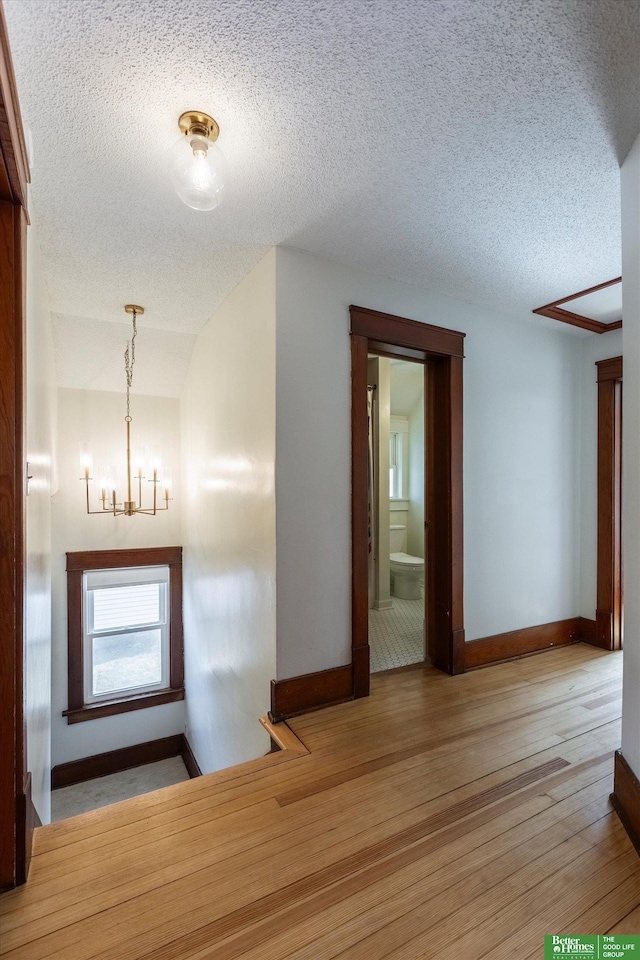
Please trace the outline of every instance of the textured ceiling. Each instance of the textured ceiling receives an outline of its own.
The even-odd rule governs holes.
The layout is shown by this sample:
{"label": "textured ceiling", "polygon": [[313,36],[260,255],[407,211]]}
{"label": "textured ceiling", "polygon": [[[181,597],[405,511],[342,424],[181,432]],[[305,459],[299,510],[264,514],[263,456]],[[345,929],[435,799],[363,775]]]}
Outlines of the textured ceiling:
{"label": "textured ceiling", "polygon": [[[52,310],[66,319],[56,321],[60,379],[67,384],[77,368],[96,359],[94,331],[106,337],[105,323],[120,323],[123,302],[141,302],[148,310],[142,322],[170,362],[175,340],[162,340],[161,331],[195,332],[268,246],[280,243],[516,314],[620,274],[618,165],[640,129],[640,1],[632,0],[198,0],[5,0],[23,114],[33,142],[33,213],[38,224]],[[197,213],[182,205],[170,188],[166,152],[177,136],[177,116],[187,108],[205,109],[216,117],[233,179],[227,201],[213,213]],[[183,376],[187,361],[179,357],[171,373],[176,384]],[[158,363],[155,392],[161,392],[166,363]],[[99,369],[91,380],[102,387]]]}

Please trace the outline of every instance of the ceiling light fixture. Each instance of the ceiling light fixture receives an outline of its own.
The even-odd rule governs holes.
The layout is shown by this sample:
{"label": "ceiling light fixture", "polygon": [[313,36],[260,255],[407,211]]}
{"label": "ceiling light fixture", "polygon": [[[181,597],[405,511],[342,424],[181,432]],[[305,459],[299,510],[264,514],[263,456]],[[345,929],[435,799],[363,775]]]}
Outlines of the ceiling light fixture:
{"label": "ceiling light fixture", "polygon": [[216,121],[207,114],[197,111],[187,111],[180,116],[178,123],[181,134],[172,151],[171,173],[174,187],[179,198],[188,206],[196,210],[211,210],[218,206],[223,199],[227,172],[227,165],[223,153],[215,144],[219,134],[219,127]]}
{"label": "ceiling light fixture", "polygon": [[[169,469],[164,471],[162,479],[158,478],[161,468],[161,460],[158,449],[154,447],[147,464],[144,448],[136,448],[132,459],[131,440],[130,392],[135,361],[135,341],[137,334],[137,316],[144,314],[144,308],[133,304],[127,304],[124,309],[127,314],[132,315],[133,331],[131,340],[127,344],[124,355],[126,380],[126,475],[124,481],[115,482],[111,469],[107,467],[101,471],[100,484],[101,509],[90,510],[90,493],[89,484],[93,482],[93,460],[88,444],[80,443],[80,462],[86,489],[86,510],[88,514],[104,514],[133,516],[137,514],[145,514],[155,516],[158,512],[168,510],[171,497],[171,477]],[[153,484],[153,505],[144,509],[142,505],[142,481],[146,479],[145,472],[147,468],[153,473],[147,480]],[[161,483],[163,490],[164,507],[159,507],[157,489]],[[118,500],[118,487],[126,486],[126,499]],[[137,501],[133,499],[132,490],[137,485]]]}

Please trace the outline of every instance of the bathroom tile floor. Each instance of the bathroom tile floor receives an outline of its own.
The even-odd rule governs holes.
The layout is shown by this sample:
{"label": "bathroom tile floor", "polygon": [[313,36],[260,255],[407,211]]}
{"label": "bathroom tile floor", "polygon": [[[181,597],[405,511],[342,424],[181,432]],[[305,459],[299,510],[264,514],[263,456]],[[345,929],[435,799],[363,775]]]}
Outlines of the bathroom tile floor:
{"label": "bathroom tile floor", "polygon": [[405,600],[393,597],[393,607],[387,610],[369,610],[370,669],[372,673],[403,666],[424,660],[423,624],[424,610],[424,600]]}

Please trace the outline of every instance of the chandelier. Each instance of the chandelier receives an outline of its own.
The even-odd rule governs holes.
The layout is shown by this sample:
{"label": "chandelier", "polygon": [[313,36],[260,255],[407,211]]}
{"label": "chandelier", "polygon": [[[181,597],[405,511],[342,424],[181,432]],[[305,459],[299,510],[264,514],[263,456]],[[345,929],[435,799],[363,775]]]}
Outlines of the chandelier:
{"label": "chandelier", "polygon": [[[93,481],[93,460],[87,444],[81,444],[80,460],[86,491],[86,510],[88,514],[104,514],[132,516],[138,514],[155,515],[159,512],[168,510],[171,497],[171,475],[166,469],[160,479],[160,458],[156,449],[152,454],[148,466],[145,462],[144,448],[137,448],[135,460],[132,466],[130,397],[135,359],[135,342],[137,334],[137,316],[144,314],[144,308],[130,303],[124,307],[126,313],[132,316],[133,333],[124,354],[126,381],[126,476],[125,480],[126,492],[126,499],[118,500],[117,484],[113,481],[110,469],[104,470],[104,475],[100,480],[100,494],[101,508],[92,511],[90,501],[90,485]],[[153,485],[152,505],[143,507],[143,484],[145,480]],[[158,493],[158,486],[162,486],[162,494]],[[151,471],[151,476],[146,476],[147,469]],[[164,502],[163,506],[158,505],[159,500]],[[136,490],[137,500],[133,497]]]}

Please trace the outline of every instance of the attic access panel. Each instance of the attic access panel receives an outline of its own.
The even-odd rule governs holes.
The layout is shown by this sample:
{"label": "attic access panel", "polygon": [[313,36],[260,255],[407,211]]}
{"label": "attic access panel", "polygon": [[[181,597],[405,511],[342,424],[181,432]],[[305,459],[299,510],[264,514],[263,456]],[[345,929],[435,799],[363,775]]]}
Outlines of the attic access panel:
{"label": "attic access panel", "polygon": [[599,334],[621,328],[622,324],[622,297],[621,276],[614,279],[579,292],[536,309],[533,313],[573,325]]}

